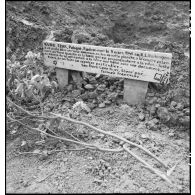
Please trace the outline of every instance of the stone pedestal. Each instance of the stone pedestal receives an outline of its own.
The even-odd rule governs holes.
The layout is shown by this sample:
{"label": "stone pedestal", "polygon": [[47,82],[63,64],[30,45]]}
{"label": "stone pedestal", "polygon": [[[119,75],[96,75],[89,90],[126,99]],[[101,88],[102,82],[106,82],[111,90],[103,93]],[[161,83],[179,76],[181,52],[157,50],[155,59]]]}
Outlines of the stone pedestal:
{"label": "stone pedestal", "polygon": [[147,92],[148,86],[148,82],[136,80],[129,79],[125,79],[124,82],[124,101],[128,103],[126,104],[133,105],[134,105],[142,103],[145,101],[145,97]]}
{"label": "stone pedestal", "polygon": [[61,68],[56,68],[56,74],[59,85],[59,88],[62,89],[67,85],[68,85],[68,75],[69,71],[67,69]]}

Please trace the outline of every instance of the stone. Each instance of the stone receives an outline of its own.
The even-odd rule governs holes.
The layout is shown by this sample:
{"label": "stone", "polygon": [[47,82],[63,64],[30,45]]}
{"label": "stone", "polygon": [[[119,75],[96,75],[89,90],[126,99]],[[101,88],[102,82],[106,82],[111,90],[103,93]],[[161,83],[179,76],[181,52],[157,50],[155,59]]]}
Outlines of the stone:
{"label": "stone", "polygon": [[121,191],[121,189],[119,188],[115,188],[117,189],[114,189],[113,193],[120,193]]}
{"label": "stone", "polygon": [[97,106],[93,103],[88,103],[87,105],[91,110],[95,108]]}
{"label": "stone", "polygon": [[112,92],[114,93],[109,94],[107,98],[109,98],[107,99],[112,101],[112,102],[116,101],[117,97],[118,97],[118,93]]}
{"label": "stone", "polygon": [[139,190],[139,192],[146,193],[146,188],[142,187],[140,187]]}
{"label": "stone", "polygon": [[172,100],[171,105],[172,107],[176,107],[177,106],[177,102],[173,101]]}
{"label": "stone", "polygon": [[190,103],[188,98],[187,100],[185,100],[184,104],[184,108],[186,108],[190,106]]}
{"label": "stone", "polygon": [[81,91],[79,90],[73,90],[72,92],[72,96],[75,98],[79,96],[81,93]]}
{"label": "stone", "polygon": [[121,110],[126,111],[130,109],[130,106],[126,104],[122,104],[120,107]]}
{"label": "stone", "polygon": [[184,107],[182,103],[178,103],[176,107],[177,110],[182,111]]}
{"label": "stone", "polygon": [[104,102],[102,103],[101,103],[97,106],[100,108],[104,108],[106,106]]}
{"label": "stone", "polygon": [[154,93],[148,93],[147,96],[150,97],[154,97]]}
{"label": "stone", "polygon": [[92,84],[97,84],[98,83],[95,77],[91,77],[93,78],[89,78],[89,83]]}
{"label": "stone", "polygon": [[85,85],[84,86],[88,84],[87,80],[86,82],[84,78],[81,84]]}
{"label": "stone", "polygon": [[125,142],[124,141],[120,141],[119,145],[122,146],[123,146]]}
{"label": "stone", "polygon": [[156,97],[154,97],[148,101],[148,104],[152,105],[157,102],[158,98]]}
{"label": "stone", "polygon": [[109,88],[111,92],[115,90],[117,88],[114,86],[112,86]]}
{"label": "stone", "polygon": [[171,137],[173,137],[175,134],[176,133],[170,132],[168,135]]}
{"label": "stone", "polygon": [[67,85],[68,85],[68,78],[69,70],[62,68],[64,69],[60,68],[56,68],[56,76],[59,84],[59,88],[62,89]]}
{"label": "stone", "polygon": [[184,115],[185,114],[181,111],[179,112],[177,112],[178,117],[183,117]]}
{"label": "stone", "polygon": [[104,102],[106,105],[110,105],[112,102],[108,100],[105,100]]}
{"label": "stone", "polygon": [[93,99],[92,103],[95,104],[97,104],[97,100],[95,99]]}
{"label": "stone", "polygon": [[88,92],[84,92],[86,93],[80,95],[80,98],[84,101],[88,100]]}
{"label": "stone", "polygon": [[134,135],[133,134],[129,132],[125,132],[123,136],[124,138],[128,139],[132,139]]}
{"label": "stone", "polygon": [[156,112],[157,108],[153,105],[152,107],[151,105],[150,111],[150,115],[153,116],[157,113]]}
{"label": "stone", "polygon": [[74,29],[71,39],[72,43],[88,43],[91,38],[90,34],[83,29],[76,29],[75,31]]}
{"label": "stone", "polygon": [[155,118],[150,121],[154,122],[154,124],[158,124],[159,122],[159,120]]}
{"label": "stone", "polygon": [[149,129],[155,131],[157,130],[157,127],[154,121],[152,120],[148,122],[146,123],[148,124],[146,124]]}
{"label": "stone", "polygon": [[183,117],[179,119],[179,121],[183,126],[188,127],[190,126],[190,117],[188,116],[183,116]]}
{"label": "stone", "polygon": [[182,75],[176,80],[179,82],[181,82],[184,78]]}
{"label": "stone", "polygon": [[143,113],[140,113],[138,116],[140,121],[144,121],[145,119],[145,117]]}
{"label": "stone", "polygon": [[189,108],[186,108],[182,111],[186,114],[184,115],[190,115],[190,111]]}
{"label": "stone", "polygon": [[107,95],[105,93],[101,93],[103,94],[100,94],[100,97],[103,99],[105,99]]}
{"label": "stone", "polygon": [[144,139],[148,139],[149,137],[145,134],[141,134],[141,138]]}
{"label": "stone", "polygon": [[96,74],[95,78],[98,79],[101,77],[101,74]]}
{"label": "stone", "polygon": [[173,125],[177,125],[178,123],[178,115],[173,113],[172,115],[171,113],[170,123]]}
{"label": "stone", "polygon": [[94,86],[90,84],[86,84],[88,85],[85,85],[85,89],[91,90],[89,89],[94,89]]}
{"label": "stone", "polygon": [[109,83],[106,79],[103,84],[107,85],[105,86],[108,87]]}
{"label": "stone", "polygon": [[72,91],[73,89],[73,85],[71,84],[70,83],[67,87],[68,92]]}
{"label": "stone", "polygon": [[175,112],[177,109],[171,106],[170,107],[168,110],[168,111],[173,112]]}
{"label": "stone", "polygon": [[185,90],[185,97],[189,98],[190,96],[190,91],[189,90]]}
{"label": "stone", "polygon": [[93,99],[97,98],[98,95],[96,91],[92,91],[94,92],[89,92],[88,94],[89,98]]}
{"label": "stone", "polygon": [[167,122],[169,121],[171,117],[169,112],[167,108],[163,107],[159,107],[157,110],[157,114],[161,121],[166,123]]}
{"label": "stone", "polygon": [[86,72],[82,72],[82,76],[83,78],[87,78],[88,77],[88,73]]}
{"label": "stone", "polygon": [[99,179],[94,179],[93,183],[96,183],[101,184],[103,181]]}
{"label": "stone", "polygon": [[103,85],[99,85],[97,88],[98,91],[104,92],[106,87],[106,85],[102,84]]}
{"label": "stone", "polygon": [[124,91],[122,91],[119,93],[118,94],[119,97],[123,97],[124,95]]}
{"label": "stone", "polygon": [[163,106],[166,106],[167,101],[166,100],[162,100],[162,98],[159,102],[163,108]]}

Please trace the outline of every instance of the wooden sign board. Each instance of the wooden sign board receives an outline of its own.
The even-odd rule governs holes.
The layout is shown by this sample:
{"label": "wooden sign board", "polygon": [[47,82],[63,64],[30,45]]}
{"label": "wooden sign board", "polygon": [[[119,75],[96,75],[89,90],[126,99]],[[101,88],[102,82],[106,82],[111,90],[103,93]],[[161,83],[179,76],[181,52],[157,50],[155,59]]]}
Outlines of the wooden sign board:
{"label": "wooden sign board", "polygon": [[[48,66],[54,66],[58,68],[73,70],[81,71],[106,75],[114,77],[119,77],[127,79],[137,80],[147,82],[165,83],[169,83],[172,54],[168,53],[164,53],[148,51],[134,50],[118,48],[107,47],[87,45],[49,41],[47,40],[43,42],[44,62]],[[135,81],[133,88],[136,88]],[[144,88],[147,86],[143,84]],[[127,85],[130,85],[129,81]]]}

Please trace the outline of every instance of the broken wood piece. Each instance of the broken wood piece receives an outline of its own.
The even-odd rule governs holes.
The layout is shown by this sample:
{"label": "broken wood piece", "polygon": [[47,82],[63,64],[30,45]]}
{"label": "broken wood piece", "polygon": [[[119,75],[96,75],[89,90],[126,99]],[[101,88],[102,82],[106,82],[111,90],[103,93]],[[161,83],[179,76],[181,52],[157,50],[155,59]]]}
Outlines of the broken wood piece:
{"label": "broken wood piece", "polygon": [[69,70],[62,68],[56,68],[56,74],[59,85],[59,88],[62,89],[67,85],[68,85],[68,76]]}
{"label": "broken wood piece", "polygon": [[142,103],[145,101],[145,97],[147,92],[148,86],[148,82],[144,81],[128,79],[125,79],[124,82],[124,100],[130,105],[134,105]]}

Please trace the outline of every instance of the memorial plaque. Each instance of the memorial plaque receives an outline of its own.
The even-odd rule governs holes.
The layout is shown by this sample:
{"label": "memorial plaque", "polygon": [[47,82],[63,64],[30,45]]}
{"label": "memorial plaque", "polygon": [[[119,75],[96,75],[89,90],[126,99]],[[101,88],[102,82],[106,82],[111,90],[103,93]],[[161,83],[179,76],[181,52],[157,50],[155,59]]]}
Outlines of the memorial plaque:
{"label": "memorial plaque", "polygon": [[[105,47],[79,44],[69,43],[65,43],[45,40],[43,43],[44,61],[46,65],[51,66],[73,70],[106,75],[114,77],[119,77],[132,80],[138,80],[138,86],[140,86],[141,81],[148,82],[165,83],[169,83],[169,82],[172,54],[168,53],[155,52],[151,51],[132,50],[128,49]],[[136,82],[132,82],[132,87],[136,90]],[[131,81],[125,83],[131,86]],[[148,91],[146,90],[142,87],[143,91]],[[142,85],[146,87],[148,85]],[[143,100],[143,97],[139,98]],[[129,91],[133,91],[132,89]]]}
{"label": "memorial plaque", "polygon": [[50,41],[44,41],[43,43],[45,64],[49,66],[55,66],[60,68],[64,68],[74,70],[107,75],[109,76],[118,77],[137,80],[160,83],[168,83],[169,81],[171,62],[172,54],[148,51],[133,50],[117,48],[105,47],[86,45],[67,43],[58,42]]}

